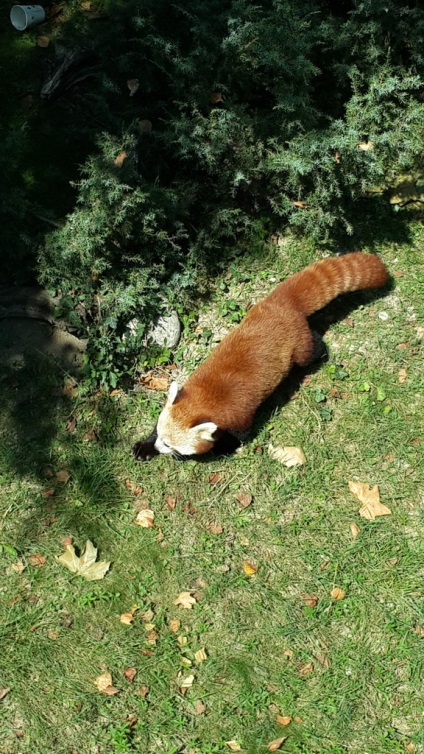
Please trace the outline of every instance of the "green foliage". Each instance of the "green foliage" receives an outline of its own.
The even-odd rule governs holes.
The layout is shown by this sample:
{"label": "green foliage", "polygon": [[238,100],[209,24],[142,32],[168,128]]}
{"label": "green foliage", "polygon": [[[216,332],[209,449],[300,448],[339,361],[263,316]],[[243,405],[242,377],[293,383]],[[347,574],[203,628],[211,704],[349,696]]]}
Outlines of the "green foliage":
{"label": "green foliage", "polygon": [[[318,242],[355,233],[364,196],[388,185],[398,174],[422,169],[424,115],[422,101],[424,9],[412,1],[381,0],[307,1],[271,0],[258,4],[235,0],[224,5],[216,0],[190,0],[182,5],[148,0],[106,0],[101,6],[107,18],[94,24],[75,2],[66,8],[65,22],[51,31],[66,47],[85,46],[97,52],[100,66],[97,78],[25,113],[17,106],[3,127],[8,154],[0,157],[6,179],[3,200],[10,237],[20,226],[20,253],[26,255],[40,282],[68,295],[67,313],[88,337],[91,378],[112,384],[134,367],[142,336],[128,336],[127,325],[135,317],[145,324],[165,303],[181,303],[181,293],[193,291],[200,277],[215,271],[228,248],[262,240],[271,229],[279,230],[287,224]],[[27,222],[32,214],[68,214],[60,229],[47,233]],[[19,52],[22,72],[35,55],[33,36],[25,34]],[[73,182],[77,163],[83,164],[80,180]],[[60,184],[66,198],[59,207],[57,199]],[[127,81],[136,79],[138,88],[130,92]],[[13,90],[4,83],[4,96]],[[34,252],[41,234],[37,261]],[[25,143],[24,157],[18,150]]]}

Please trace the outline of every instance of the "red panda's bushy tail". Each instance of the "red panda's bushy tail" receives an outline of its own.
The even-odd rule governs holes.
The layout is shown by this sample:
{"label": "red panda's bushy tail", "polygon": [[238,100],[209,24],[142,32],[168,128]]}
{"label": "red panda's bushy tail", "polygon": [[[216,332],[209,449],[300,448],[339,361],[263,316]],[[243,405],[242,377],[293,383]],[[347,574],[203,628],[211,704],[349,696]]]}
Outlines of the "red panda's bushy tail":
{"label": "red panda's bushy tail", "polygon": [[289,298],[297,309],[308,316],[323,307],[340,294],[358,290],[383,286],[389,279],[387,269],[383,263],[377,256],[360,252],[355,252],[338,257],[321,260],[296,273],[278,287],[284,296]]}

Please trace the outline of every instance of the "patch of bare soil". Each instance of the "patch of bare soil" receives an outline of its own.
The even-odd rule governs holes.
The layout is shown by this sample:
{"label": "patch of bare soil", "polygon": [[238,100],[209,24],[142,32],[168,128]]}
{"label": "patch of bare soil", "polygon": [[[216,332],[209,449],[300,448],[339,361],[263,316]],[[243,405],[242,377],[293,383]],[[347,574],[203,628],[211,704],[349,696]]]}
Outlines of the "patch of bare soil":
{"label": "patch of bare soil", "polygon": [[54,313],[57,302],[43,289],[32,287],[14,287],[0,286],[0,364],[14,368],[24,367],[33,354],[44,355],[51,358],[65,371],[77,374],[82,365],[82,359],[87,343],[79,339],[66,329],[66,324],[55,319]]}

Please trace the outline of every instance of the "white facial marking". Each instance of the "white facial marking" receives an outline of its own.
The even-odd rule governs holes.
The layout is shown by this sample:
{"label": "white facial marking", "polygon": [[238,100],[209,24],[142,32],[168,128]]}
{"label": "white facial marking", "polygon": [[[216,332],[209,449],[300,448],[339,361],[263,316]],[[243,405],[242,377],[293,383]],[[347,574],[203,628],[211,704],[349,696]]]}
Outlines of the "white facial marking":
{"label": "white facial marking", "polygon": [[158,419],[157,428],[158,437],[155,443],[155,447],[161,454],[170,454],[173,452],[186,456],[196,454],[196,447],[199,440],[212,442],[214,441],[213,434],[217,429],[217,425],[212,422],[206,422],[188,429],[178,426],[173,419],[170,412],[170,406],[172,405],[171,388],[168,400]]}

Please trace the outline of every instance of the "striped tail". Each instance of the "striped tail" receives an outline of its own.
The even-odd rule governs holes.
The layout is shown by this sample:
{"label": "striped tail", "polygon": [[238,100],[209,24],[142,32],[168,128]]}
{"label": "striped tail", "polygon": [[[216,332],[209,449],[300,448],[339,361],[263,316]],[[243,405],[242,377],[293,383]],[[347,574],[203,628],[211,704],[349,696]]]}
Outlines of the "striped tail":
{"label": "striped tail", "polygon": [[341,294],[353,291],[384,286],[387,282],[389,277],[386,267],[377,256],[360,252],[356,252],[338,257],[325,259],[317,262],[290,277],[279,286],[282,294],[290,299],[296,308],[307,316],[320,309]]}

